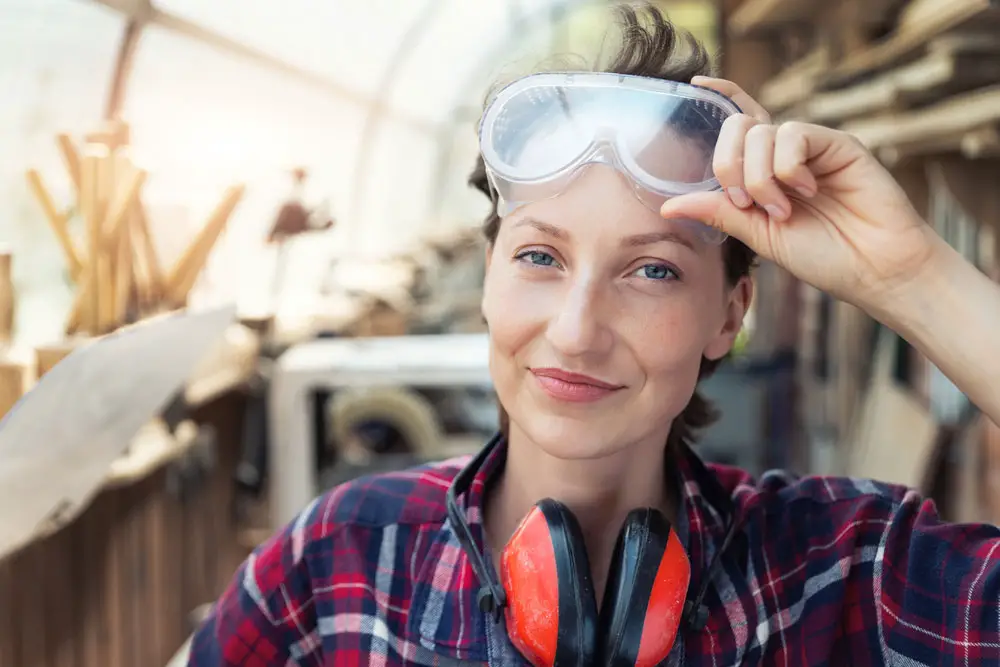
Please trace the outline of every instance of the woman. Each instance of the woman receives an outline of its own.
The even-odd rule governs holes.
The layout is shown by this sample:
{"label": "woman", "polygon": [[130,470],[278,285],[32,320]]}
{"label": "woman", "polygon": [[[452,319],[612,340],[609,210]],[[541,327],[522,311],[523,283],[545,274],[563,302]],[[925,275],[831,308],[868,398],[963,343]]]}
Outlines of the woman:
{"label": "woman", "polygon": [[[941,524],[932,505],[907,490],[869,482],[768,475],[758,482],[733,469],[703,465],[687,446],[693,430],[707,422],[708,407],[695,393],[696,384],[732,347],[751,298],[750,266],[756,252],[815,286],[858,306],[900,333],[932,360],[993,419],[1000,422],[999,289],[947,246],[915,212],[901,189],[864,147],[840,132],[804,124],[771,125],[767,113],[733,83],[706,77],[708,59],[700,46],[683,62],[674,53],[675,33],[655,9],[624,10],[623,48],[607,71],[644,77],[583,77],[546,89],[565,114],[562,125],[532,125],[546,96],[527,93],[521,117],[504,89],[485,116],[482,161],[473,180],[499,208],[487,221],[488,265],[483,302],[491,343],[490,366],[502,410],[504,430],[473,462],[453,461],[348,483],[315,500],[295,521],[251,555],[194,639],[191,666],[276,665],[613,664],[767,665],[1000,664],[1000,530],[990,527]],[[594,111],[620,114],[619,131],[637,143],[616,146],[609,159],[597,155],[557,186],[515,177],[515,156],[539,168],[566,147]],[[661,128],[640,140],[653,92],[673,104]],[[666,185],[697,183],[704,168],[715,173],[721,188],[662,198]],[[643,574],[649,552],[661,559],[655,580]],[[498,144],[529,136],[505,157]],[[552,577],[526,571],[555,567]],[[663,81],[693,82],[698,90]]]}

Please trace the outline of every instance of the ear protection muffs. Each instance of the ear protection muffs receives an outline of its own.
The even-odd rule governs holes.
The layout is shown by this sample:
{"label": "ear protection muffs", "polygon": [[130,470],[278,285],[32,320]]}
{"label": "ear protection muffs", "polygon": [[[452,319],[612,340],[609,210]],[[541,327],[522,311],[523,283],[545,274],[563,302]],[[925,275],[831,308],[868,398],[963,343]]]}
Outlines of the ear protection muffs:
{"label": "ear protection muffs", "polygon": [[456,476],[446,494],[447,518],[481,586],[476,599],[480,610],[498,622],[505,617],[511,642],[536,667],[592,667],[596,665],[656,665],[668,657],[682,622],[686,631],[702,631],[709,618],[703,602],[722,556],[737,537],[742,522],[731,519],[722,546],[715,553],[692,599],[687,600],[691,566],[678,537],[666,518],[654,509],[636,509],[627,516],[617,540],[599,614],[581,528],[569,509],[553,500],[540,501],[524,518],[501,554],[499,578],[479,545],[458,498],[471,490],[475,476],[505,439],[499,432]]}
{"label": "ear protection muffs", "polygon": [[506,597],[505,615],[508,633],[513,644],[534,667],[617,665],[655,666],[667,658],[672,648],[682,618],[690,577],[690,565],[685,552],[669,521],[654,508],[636,509],[628,515],[619,533],[599,614],[582,532],[572,512],[559,502],[548,499],[537,504],[522,521],[504,549],[501,558],[500,582]]}

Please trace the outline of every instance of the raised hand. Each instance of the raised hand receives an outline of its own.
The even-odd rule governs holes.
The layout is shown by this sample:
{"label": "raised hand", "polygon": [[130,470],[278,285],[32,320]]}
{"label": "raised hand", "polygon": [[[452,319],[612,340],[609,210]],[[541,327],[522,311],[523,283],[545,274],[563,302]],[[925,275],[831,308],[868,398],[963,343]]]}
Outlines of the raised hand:
{"label": "raised hand", "polygon": [[915,278],[939,244],[939,239],[913,208],[902,188],[873,156],[851,135],[824,127],[802,123],[771,124],[768,112],[735,84],[725,80],[698,77],[693,83],[725,93],[745,111],[726,120],[717,145],[714,162],[715,174],[726,191],[686,195],[669,200],[662,208],[663,217],[685,217],[701,220],[727,232],[804,281],[865,309],[891,298],[901,285]]}

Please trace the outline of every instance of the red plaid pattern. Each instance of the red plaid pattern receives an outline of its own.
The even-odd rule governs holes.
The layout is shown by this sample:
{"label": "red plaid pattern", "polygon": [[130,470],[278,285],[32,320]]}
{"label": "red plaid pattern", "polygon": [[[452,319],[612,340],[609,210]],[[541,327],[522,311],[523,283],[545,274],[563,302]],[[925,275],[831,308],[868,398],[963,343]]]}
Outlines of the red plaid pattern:
{"label": "red plaid pattern", "polygon": [[[678,463],[684,510],[677,528],[692,560],[692,597],[722,541],[729,518],[738,519],[741,531],[715,570],[705,600],[709,613],[704,628],[681,633],[669,663],[680,665],[872,666],[877,665],[1000,665],[1000,531],[995,526],[942,524],[932,503],[905,489],[862,480],[794,477],[772,472],[756,482],[737,469],[705,465],[688,451]],[[189,667],[290,667],[360,665],[522,665],[504,630],[476,608],[478,585],[445,514],[445,492],[465,458],[362,479],[340,486],[314,501],[296,520],[261,546],[244,564],[193,640]],[[501,455],[499,449],[480,473],[464,503],[475,538],[482,544],[481,515],[483,483]]]}

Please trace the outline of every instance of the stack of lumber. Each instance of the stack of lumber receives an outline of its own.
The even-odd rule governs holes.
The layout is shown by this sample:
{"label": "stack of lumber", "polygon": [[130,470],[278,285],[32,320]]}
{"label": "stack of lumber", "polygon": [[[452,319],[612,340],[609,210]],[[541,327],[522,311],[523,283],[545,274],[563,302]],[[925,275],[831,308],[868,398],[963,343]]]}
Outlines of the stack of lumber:
{"label": "stack of lumber", "polygon": [[[976,254],[980,268],[1000,274],[1000,190],[995,186],[1000,176],[1000,3],[996,0],[845,0],[825,3],[812,0],[726,0],[727,50],[742,60],[729,66],[778,122],[796,120],[839,128],[854,135],[891,169],[919,213],[953,243],[965,235],[993,252]],[[801,401],[808,429],[836,442],[835,472],[887,480],[938,492],[948,478],[952,489],[936,499],[954,520],[983,520],[975,505],[989,509],[989,520],[1000,521],[1000,429],[977,414],[958,426],[931,399],[929,362],[882,331],[874,343],[875,323],[851,306],[822,298],[811,288],[801,286],[799,332]],[[970,222],[971,231],[958,234],[959,220]],[[750,66],[744,54],[758,54]]]}
{"label": "stack of lumber", "polygon": [[778,120],[800,120],[834,126],[850,132],[891,165],[908,157],[950,153],[972,158],[1000,155],[1000,5],[990,0],[846,0],[840,3],[820,3],[807,0],[743,0],[732,14],[726,27],[733,36],[753,36],[767,40],[783,52],[787,67],[759,89],[759,99]]}
{"label": "stack of lumber", "polygon": [[87,135],[79,147],[69,135],[59,134],[57,143],[75,193],[75,201],[64,209],[56,203],[41,174],[33,169],[27,170],[27,181],[65,255],[69,274],[76,287],[76,298],[66,326],[67,334],[103,334],[148,315],[184,306],[215,244],[244,193],[242,184],[229,188],[196,237],[172,267],[164,268],[160,263],[141,195],[148,174],[132,162],[129,149],[129,127],[121,121],[111,121],[99,130]]}
{"label": "stack of lumber", "polygon": [[[16,294],[12,278],[13,253],[0,248],[0,419],[51,369],[80,346],[138,320],[187,306],[189,295],[212,250],[244,192],[243,186],[234,186],[225,193],[199,233],[171,267],[162,268],[144,209],[142,191],[149,175],[130,158],[128,125],[115,121],[86,136],[80,144],[66,134],[58,135],[57,142],[74,194],[73,201],[59,205],[42,175],[32,168],[26,172],[27,182],[65,256],[68,275],[77,289],[63,339],[31,347],[12,345]],[[254,373],[260,350],[259,336],[243,325],[234,325],[195,371],[178,399],[188,411],[206,404],[244,383]],[[185,453],[196,441],[187,427],[179,428],[156,418],[137,434],[126,454],[108,472],[107,487],[129,485]]]}

